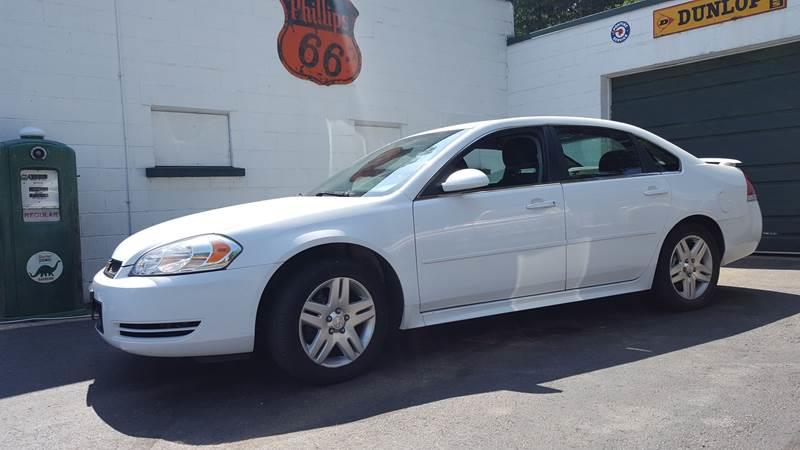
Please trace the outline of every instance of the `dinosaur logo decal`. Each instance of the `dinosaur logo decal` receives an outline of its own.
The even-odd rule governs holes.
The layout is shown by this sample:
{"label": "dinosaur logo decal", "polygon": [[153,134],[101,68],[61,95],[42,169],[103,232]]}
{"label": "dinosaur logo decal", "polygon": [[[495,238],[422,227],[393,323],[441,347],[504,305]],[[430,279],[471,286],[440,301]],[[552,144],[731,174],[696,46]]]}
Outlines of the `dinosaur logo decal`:
{"label": "dinosaur logo decal", "polygon": [[27,263],[26,271],[30,278],[35,282],[44,284],[53,282],[59,278],[63,271],[62,259],[55,253],[47,251],[41,251],[31,256]]}
{"label": "dinosaur logo decal", "polygon": [[309,80],[320,85],[350,84],[357,78],[361,70],[362,55],[354,35],[355,23],[359,13],[350,0],[281,0],[285,14],[285,22],[278,38],[278,51],[280,59],[287,70],[296,77]]}

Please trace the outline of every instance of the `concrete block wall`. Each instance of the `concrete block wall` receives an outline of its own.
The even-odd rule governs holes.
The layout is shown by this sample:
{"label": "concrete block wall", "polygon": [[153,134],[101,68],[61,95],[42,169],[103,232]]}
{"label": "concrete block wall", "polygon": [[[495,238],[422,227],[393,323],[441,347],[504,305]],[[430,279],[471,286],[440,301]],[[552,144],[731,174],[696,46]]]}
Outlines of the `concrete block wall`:
{"label": "concrete block wall", "polygon": [[[513,32],[511,4],[503,0],[444,0],[430,1],[353,0],[361,13],[354,30],[363,54],[363,69],[353,85],[322,87],[294,77],[281,65],[276,51],[277,37],[284,19],[280,0],[232,0],[227,2],[187,0],[0,0],[0,59],[8,64],[0,74],[0,140],[16,138],[18,129],[29,124],[45,129],[49,138],[74,146],[78,156],[84,278],[87,283],[127,234],[171,218],[206,209],[302,192],[322,181],[331,170],[329,123],[375,122],[401,124],[403,135],[456,122],[507,116],[506,38]],[[222,113],[229,115],[232,164],[247,169],[245,178],[154,179],[145,177],[145,169],[155,164],[151,117],[153,108]]]}
{"label": "concrete block wall", "polygon": [[[800,5],[790,1],[785,9],[658,38],[653,38],[652,21],[653,10],[683,3],[685,0],[677,0],[621,13],[536,37],[508,46],[509,85],[509,114],[513,116],[532,115],[574,115],[608,118],[610,111],[610,79],[616,76],[699,60],[800,39]],[[611,26],[622,20],[629,22],[631,29],[630,37],[622,43],[614,43],[610,37]]]}
{"label": "concrete block wall", "polygon": [[78,182],[82,232],[81,240],[86,276],[103,264],[114,247],[127,232],[127,210],[125,184],[125,160],[122,135],[122,113],[119,89],[113,2],[102,0],[51,1],[27,0],[1,0],[0,5],[0,61],[4,62],[0,76],[0,140],[15,139],[23,126],[32,125],[44,129],[47,137],[67,143],[76,150],[80,178]]}

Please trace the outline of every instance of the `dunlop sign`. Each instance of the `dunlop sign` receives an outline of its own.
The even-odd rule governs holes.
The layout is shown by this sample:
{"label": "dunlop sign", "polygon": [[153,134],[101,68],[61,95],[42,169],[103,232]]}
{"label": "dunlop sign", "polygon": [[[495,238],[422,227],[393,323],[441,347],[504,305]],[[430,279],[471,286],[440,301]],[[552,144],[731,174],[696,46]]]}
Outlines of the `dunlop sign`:
{"label": "dunlop sign", "polygon": [[653,11],[653,34],[655,38],[750,16],[763,13],[786,8],[788,0],[694,0],[682,4]]}

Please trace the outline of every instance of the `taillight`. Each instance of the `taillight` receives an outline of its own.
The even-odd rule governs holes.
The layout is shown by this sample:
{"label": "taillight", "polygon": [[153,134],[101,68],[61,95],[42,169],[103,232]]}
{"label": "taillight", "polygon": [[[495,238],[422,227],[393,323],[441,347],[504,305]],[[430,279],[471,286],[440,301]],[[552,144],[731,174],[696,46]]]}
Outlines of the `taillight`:
{"label": "taillight", "polygon": [[747,176],[745,174],[746,187],[746,191],[747,201],[757,201],[756,191],[755,190],[753,185]]}

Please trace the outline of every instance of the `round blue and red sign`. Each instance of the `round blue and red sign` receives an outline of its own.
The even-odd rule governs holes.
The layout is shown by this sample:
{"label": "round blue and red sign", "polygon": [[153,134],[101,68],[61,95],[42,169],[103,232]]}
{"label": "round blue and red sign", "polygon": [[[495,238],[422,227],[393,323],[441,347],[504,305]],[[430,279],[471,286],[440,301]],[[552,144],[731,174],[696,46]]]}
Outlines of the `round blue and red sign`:
{"label": "round blue and red sign", "polygon": [[630,35],[631,28],[628,22],[624,21],[619,21],[612,26],[610,35],[612,40],[616,43],[621,43],[625,41]]}

